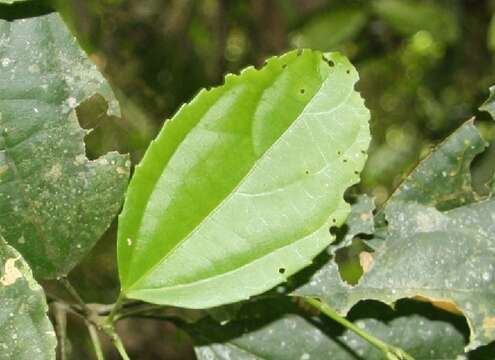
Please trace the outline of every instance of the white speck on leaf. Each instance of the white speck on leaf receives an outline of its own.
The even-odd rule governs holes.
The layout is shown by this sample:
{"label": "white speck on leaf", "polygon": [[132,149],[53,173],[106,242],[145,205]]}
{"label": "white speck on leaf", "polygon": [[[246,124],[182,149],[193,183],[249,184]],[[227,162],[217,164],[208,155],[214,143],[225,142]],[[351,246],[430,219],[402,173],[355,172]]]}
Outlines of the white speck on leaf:
{"label": "white speck on leaf", "polygon": [[4,268],[4,273],[2,277],[0,279],[0,283],[5,286],[9,286],[15,283],[18,279],[22,277],[22,273],[17,269],[15,265],[16,261],[20,259],[20,257],[16,257],[18,258],[10,258],[6,260]]}

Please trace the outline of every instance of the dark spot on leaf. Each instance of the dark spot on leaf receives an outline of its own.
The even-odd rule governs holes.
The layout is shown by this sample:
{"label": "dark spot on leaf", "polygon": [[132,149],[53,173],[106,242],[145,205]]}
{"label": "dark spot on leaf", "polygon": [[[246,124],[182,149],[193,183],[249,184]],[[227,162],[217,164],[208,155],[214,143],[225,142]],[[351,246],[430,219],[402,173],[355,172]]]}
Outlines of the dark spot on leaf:
{"label": "dark spot on leaf", "polygon": [[358,171],[354,171],[354,174],[358,175],[360,173]]}
{"label": "dark spot on leaf", "polygon": [[350,70],[349,69],[345,72],[348,74],[350,74]]}
{"label": "dark spot on leaf", "polygon": [[337,151],[337,155],[342,155],[342,152],[341,151]]}
{"label": "dark spot on leaf", "polygon": [[346,163],[347,163],[348,160],[347,159],[343,159],[343,162]]}
{"label": "dark spot on leaf", "polygon": [[286,270],[285,268],[279,268],[278,272],[281,274],[284,274]]}
{"label": "dark spot on leaf", "polygon": [[309,174],[309,170],[306,170],[305,173],[308,174]]}
{"label": "dark spot on leaf", "polygon": [[283,69],[287,68],[287,64],[283,64],[282,67]]}
{"label": "dark spot on leaf", "polygon": [[305,89],[300,89],[300,93],[303,94],[305,93]]}

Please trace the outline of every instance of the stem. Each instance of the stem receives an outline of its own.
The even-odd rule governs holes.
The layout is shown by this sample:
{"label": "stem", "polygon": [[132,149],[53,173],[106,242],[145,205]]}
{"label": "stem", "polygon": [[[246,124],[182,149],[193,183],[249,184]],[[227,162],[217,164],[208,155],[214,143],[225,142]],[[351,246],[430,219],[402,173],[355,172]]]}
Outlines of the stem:
{"label": "stem", "polygon": [[113,344],[119,353],[123,360],[130,360],[130,359],[126,351],[122,341],[119,336],[116,332],[114,328],[112,323],[111,323],[104,325],[103,329],[107,335],[111,338]]}
{"label": "stem", "polygon": [[57,303],[54,303],[53,306],[55,322],[56,331],[59,348],[59,352],[60,360],[66,360],[67,358],[66,340],[67,336],[66,329],[67,319],[67,315],[66,311],[63,306]]}
{"label": "stem", "polygon": [[93,344],[97,360],[105,360],[100,341],[95,325],[89,322],[85,322],[88,329],[90,336],[91,340]]}
{"label": "stem", "polygon": [[139,306],[135,306],[130,309],[114,316],[114,321],[118,321],[119,320],[127,317],[145,313],[155,310],[163,309],[163,305],[147,304],[143,303],[145,304],[140,304]]}
{"label": "stem", "polygon": [[388,344],[373,336],[356,326],[354,324],[338,314],[334,309],[317,299],[313,298],[306,298],[305,302],[317,309],[328,317],[354,332],[370,344],[378,349],[382,352],[386,359],[391,360],[414,360],[414,358],[403,350],[397,347]]}
{"label": "stem", "polygon": [[58,279],[60,283],[64,286],[65,289],[77,303],[85,313],[85,314],[89,314],[91,311],[75,289],[70,282],[66,277],[62,277]]}
{"label": "stem", "polygon": [[110,313],[107,318],[107,323],[113,328],[114,319],[122,306],[125,296],[120,293],[118,298],[113,307]]}

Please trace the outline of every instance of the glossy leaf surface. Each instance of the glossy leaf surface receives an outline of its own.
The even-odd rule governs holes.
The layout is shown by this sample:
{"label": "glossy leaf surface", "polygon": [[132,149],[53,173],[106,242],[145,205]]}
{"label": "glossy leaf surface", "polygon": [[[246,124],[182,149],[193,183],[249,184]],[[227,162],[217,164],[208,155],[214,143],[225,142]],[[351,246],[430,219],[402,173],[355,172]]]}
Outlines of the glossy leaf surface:
{"label": "glossy leaf surface", "polygon": [[105,97],[109,104],[111,113],[118,114],[118,105],[108,84],[83,52],[57,14],[9,22],[0,20],[0,121],[0,231],[9,243],[21,252],[31,266],[36,277],[51,278],[67,274],[91,248],[106,229],[118,211],[126,188],[129,169],[125,155],[110,153],[94,161],[86,159],[83,138],[87,132],[79,126],[75,110],[79,103],[97,93]]}
{"label": "glossy leaf surface", "polygon": [[42,289],[34,279],[28,265],[17,251],[9,245],[0,237],[0,347],[0,360],[30,360],[37,359],[42,360],[55,359],[56,336],[46,313],[48,309]]}
{"label": "glossy leaf surface", "polygon": [[358,78],[357,72],[344,57],[336,53],[326,55],[306,50],[269,59],[263,69],[247,68],[238,76],[228,75],[223,86],[200,93],[171,119],[151,145],[133,177],[119,223],[118,255],[120,276],[123,292],[126,296],[150,302],[196,308],[210,307],[245,299],[268,290],[305,266],[332,241],[329,231],[330,226],[342,224],[349,212],[349,206],[343,199],[344,190],[359,180],[359,173],[363,166],[370,137],[368,124],[369,114],[354,86]]}

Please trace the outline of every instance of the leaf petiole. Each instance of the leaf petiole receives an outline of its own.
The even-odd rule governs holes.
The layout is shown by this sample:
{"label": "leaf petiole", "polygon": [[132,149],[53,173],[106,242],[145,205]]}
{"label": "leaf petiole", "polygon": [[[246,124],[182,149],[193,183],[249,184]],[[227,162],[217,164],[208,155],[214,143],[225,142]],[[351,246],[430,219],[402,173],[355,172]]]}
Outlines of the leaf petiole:
{"label": "leaf petiole", "polygon": [[381,351],[387,360],[414,360],[414,358],[402,349],[388,344],[361,329],[340,315],[332,308],[325,303],[315,298],[304,298],[305,302],[315,308],[328,317],[354,332],[370,344]]}

